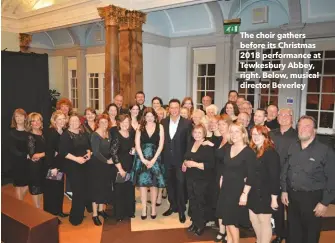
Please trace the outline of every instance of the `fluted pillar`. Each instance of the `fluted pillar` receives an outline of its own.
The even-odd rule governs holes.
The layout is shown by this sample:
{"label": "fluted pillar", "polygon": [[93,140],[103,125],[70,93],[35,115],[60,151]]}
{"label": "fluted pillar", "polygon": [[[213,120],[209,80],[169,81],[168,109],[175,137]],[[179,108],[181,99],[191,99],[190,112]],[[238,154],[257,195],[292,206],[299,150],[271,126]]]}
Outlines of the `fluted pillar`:
{"label": "fluted pillar", "polygon": [[142,33],[142,26],[146,20],[146,14],[142,12],[138,11],[134,11],[126,10],[126,17],[120,25],[120,45],[119,49],[120,77],[120,93],[123,94],[124,100],[124,105],[128,106],[134,101],[135,93],[140,90],[143,90],[143,56]]}
{"label": "fluted pillar", "polygon": [[118,7],[113,5],[109,5],[109,6],[98,8],[99,16],[104,20],[105,26],[105,35],[106,39],[105,46],[105,105],[110,104],[113,99],[114,95],[120,92],[120,84],[119,61],[119,24],[125,19],[126,9]]}

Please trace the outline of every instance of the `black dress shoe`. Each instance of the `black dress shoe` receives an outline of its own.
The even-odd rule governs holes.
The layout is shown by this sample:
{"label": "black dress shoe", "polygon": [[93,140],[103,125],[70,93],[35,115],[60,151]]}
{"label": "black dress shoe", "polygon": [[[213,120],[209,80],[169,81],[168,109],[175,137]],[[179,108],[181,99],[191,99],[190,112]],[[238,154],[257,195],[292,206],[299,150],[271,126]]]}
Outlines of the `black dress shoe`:
{"label": "black dress shoe", "polygon": [[151,215],[151,219],[155,219],[157,215],[158,214],[154,215]]}
{"label": "black dress shoe", "polygon": [[162,216],[169,216],[174,213],[177,212],[171,208],[170,208],[162,214],[164,215]]}
{"label": "black dress shoe", "polygon": [[183,213],[179,213],[179,219],[180,223],[185,223],[186,219],[185,214]]}
{"label": "black dress shoe", "polygon": [[226,233],[222,234],[223,233],[218,232],[216,238],[215,237],[214,242],[225,242]]}
{"label": "black dress shoe", "polygon": [[134,214],[130,216],[128,217],[130,218],[135,218],[135,214]]}
{"label": "black dress shoe", "polygon": [[285,239],[281,237],[277,237],[271,242],[274,243],[280,243]]}
{"label": "black dress shoe", "polygon": [[143,220],[147,219],[147,215],[144,215],[146,216],[141,215],[141,219]]}
{"label": "black dress shoe", "polygon": [[122,222],[123,220],[123,218],[119,218],[118,217],[117,222]]}
{"label": "black dress shoe", "polygon": [[194,232],[196,230],[196,226],[192,223],[187,229],[188,232]]}
{"label": "black dress shoe", "polygon": [[203,234],[204,230],[204,228],[200,229],[198,228],[194,231],[195,235],[200,236]]}
{"label": "black dress shoe", "polygon": [[62,218],[68,217],[69,215],[69,214],[61,212],[61,214],[60,212],[57,216],[61,217]]}
{"label": "black dress shoe", "polygon": [[104,211],[98,211],[98,216],[102,216],[105,220],[109,218],[109,215]]}
{"label": "black dress shoe", "polygon": [[102,224],[98,216],[93,216],[92,219],[95,225],[97,226],[101,226]]}

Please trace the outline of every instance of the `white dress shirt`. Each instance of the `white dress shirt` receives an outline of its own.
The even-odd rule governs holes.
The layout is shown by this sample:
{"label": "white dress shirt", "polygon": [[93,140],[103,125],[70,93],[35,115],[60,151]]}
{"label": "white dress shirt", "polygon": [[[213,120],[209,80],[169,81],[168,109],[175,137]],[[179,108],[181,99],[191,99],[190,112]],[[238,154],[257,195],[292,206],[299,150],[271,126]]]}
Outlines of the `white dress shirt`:
{"label": "white dress shirt", "polygon": [[176,121],[175,123],[170,117],[169,130],[169,134],[171,139],[173,139],[174,136],[177,130],[180,119],[180,116],[179,116]]}

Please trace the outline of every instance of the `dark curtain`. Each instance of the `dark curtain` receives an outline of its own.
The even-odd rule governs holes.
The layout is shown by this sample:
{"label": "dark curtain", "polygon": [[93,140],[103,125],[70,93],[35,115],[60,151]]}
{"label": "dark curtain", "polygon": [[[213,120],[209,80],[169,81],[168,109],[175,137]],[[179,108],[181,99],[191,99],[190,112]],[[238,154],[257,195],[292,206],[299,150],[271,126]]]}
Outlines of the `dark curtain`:
{"label": "dark curtain", "polygon": [[48,127],[49,122],[51,115],[51,107],[49,93],[48,54],[42,54],[27,53],[3,51],[1,53],[2,62],[1,60],[1,132],[2,134],[1,139],[2,153],[1,155],[2,175],[9,173],[11,168],[10,163],[7,158],[8,154],[3,152],[8,151],[6,147],[7,143],[8,133],[10,127],[11,119],[14,110],[18,108],[24,109],[28,114],[32,112],[38,112],[43,116],[44,122],[44,128]]}

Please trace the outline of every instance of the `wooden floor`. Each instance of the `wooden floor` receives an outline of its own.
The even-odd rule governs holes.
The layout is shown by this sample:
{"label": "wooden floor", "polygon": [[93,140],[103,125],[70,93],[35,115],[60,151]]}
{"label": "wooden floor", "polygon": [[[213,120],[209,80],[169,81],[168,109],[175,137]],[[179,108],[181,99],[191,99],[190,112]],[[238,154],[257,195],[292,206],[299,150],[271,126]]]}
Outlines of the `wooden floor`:
{"label": "wooden floor", "polygon": [[[180,227],[176,221],[172,227],[167,226],[162,228],[162,224],[171,225],[171,218],[165,218],[159,215],[155,220],[150,219],[150,217],[144,221],[139,221],[138,217],[132,222],[127,220],[117,224],[113,219],[105,220],[103,227],[98,227],[93,224],[90,214],[85,213],[86,217],[80,226],[72,226],[68,221],[68,219],[62,219],[62,223],[59,228],[60,243],[130,243],[134,242],[139,243],[187,243],[207,243],[211,242],[215,235],[215,231],[208,229],[201,237],[197,237],[186,232],[185,227],[189,225]],[[335,231],[323,231],[321,234],[320,243],[335,243]],[[15,196],[15,188],[11,185],[2,186],[2,191],[10,195]],[[69,212],[72,202],[65,197],[64,202],[64,212]],[[251,237],[241,239],[240,243],[255,243],[255,238]],[[335,216],[335,206],[332,206],[328,212],[328,216]],[[31,197],[28,193],[24,201],[32,205],[32,201]],[[158,212],[165,210],[166,205],[163,204]],[[142,224],[141,228],[133,224]],[[158,228],[157,230],[155,224],[159,224]],[[130,230],[135,227],[136,231]],[[147,228],[142,226],[147,224]],[[246,234],[242,232],[245,238]],[[137,210],[138,215],[139,210]]]}

